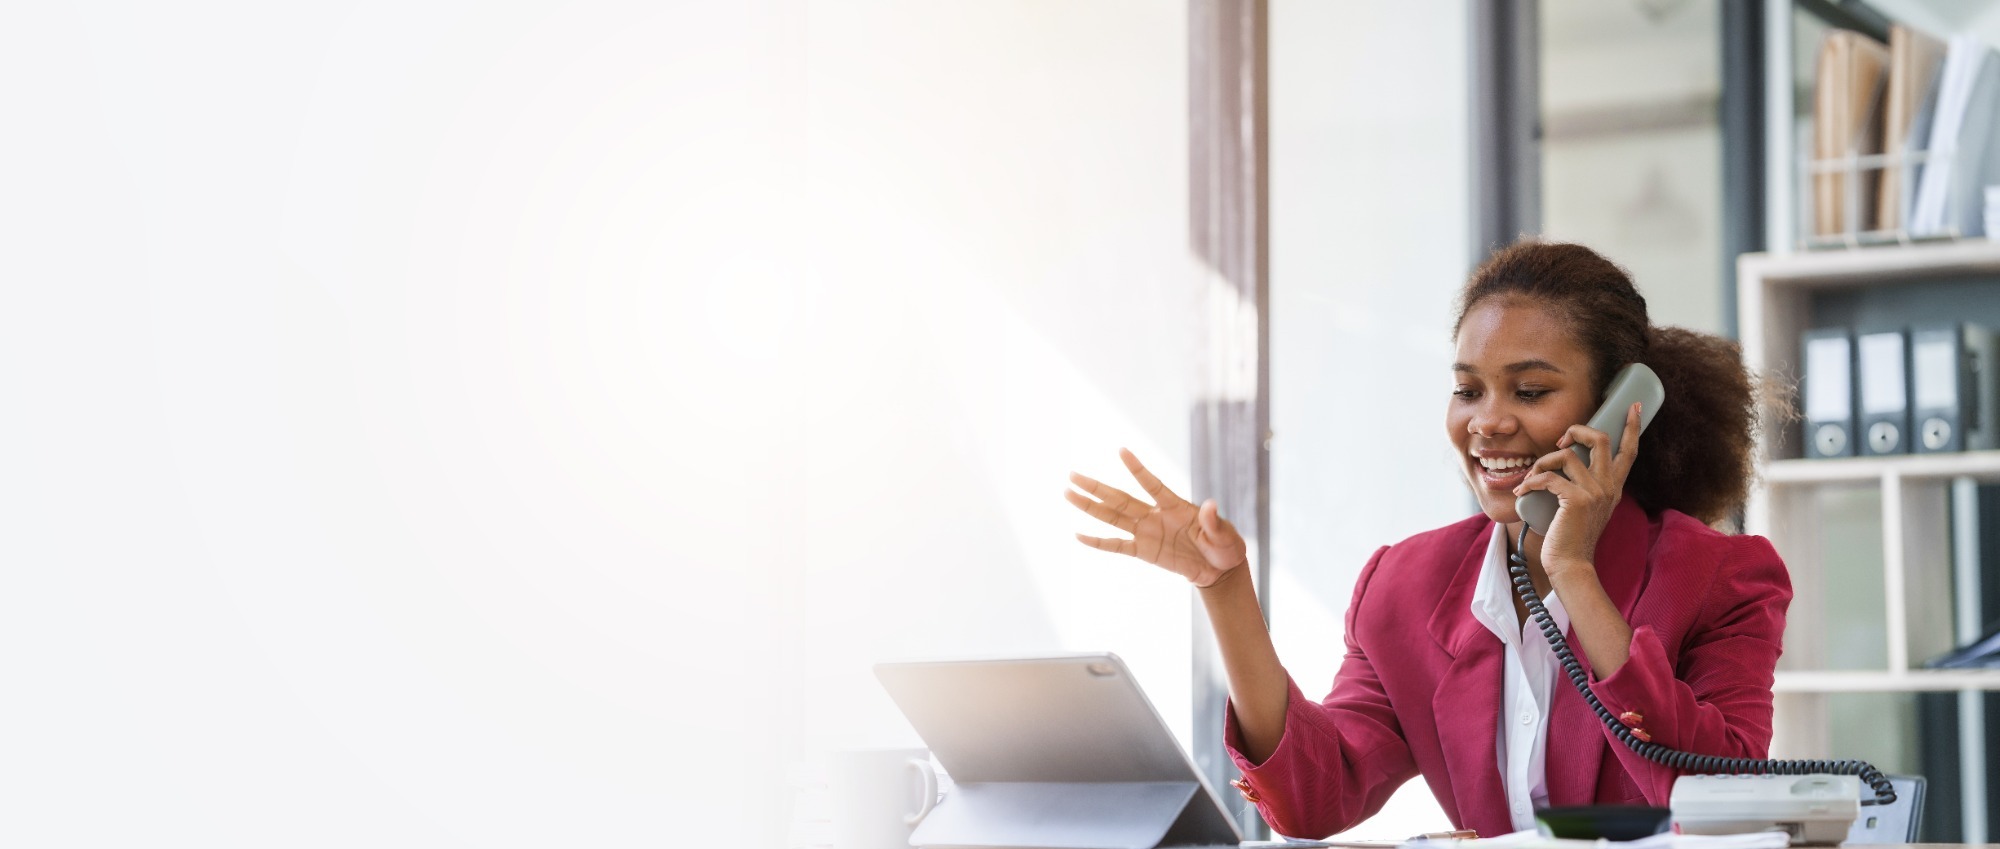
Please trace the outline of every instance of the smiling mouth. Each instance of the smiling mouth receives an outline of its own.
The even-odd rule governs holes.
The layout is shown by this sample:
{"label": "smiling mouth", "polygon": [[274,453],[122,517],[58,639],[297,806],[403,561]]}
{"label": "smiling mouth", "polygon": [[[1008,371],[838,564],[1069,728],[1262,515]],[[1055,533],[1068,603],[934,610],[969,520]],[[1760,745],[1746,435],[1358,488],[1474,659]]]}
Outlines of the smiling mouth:
{"label": "smiling mouth", "polygon": [[1484,458],[1473,456],[1471,459],[1480,479],[1488,488],[1510,490],[1524,480],[1535,459],[1528,457]]}

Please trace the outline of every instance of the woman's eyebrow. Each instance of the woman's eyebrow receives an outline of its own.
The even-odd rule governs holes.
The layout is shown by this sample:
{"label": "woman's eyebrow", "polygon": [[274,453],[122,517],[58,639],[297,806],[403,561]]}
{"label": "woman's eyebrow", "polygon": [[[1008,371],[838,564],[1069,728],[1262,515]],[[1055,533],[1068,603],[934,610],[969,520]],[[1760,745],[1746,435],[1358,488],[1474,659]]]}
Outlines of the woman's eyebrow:
{"label": "woman's eyebrow", "polygon": [[[1509,374],[1517,374],[1521,372],[1533,370],[1544,370],[1563,374],[1563,370],[1548,361],[1540,359],[1530,359],[1509,364],[1503,367],[1503,371]],[[1467,363],[1460,362],[1453,365],[1453,372],[1458,373],[1479,374],[1479,369]]]}

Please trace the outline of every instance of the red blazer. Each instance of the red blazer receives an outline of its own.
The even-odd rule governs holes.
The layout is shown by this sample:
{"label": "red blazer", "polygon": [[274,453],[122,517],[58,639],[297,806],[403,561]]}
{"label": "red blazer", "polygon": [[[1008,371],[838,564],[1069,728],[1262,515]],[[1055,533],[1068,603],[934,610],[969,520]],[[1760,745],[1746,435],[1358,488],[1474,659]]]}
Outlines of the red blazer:
{"label": "red blazer", "polygon": [[[1346,656],[1326,700],[1314,704],[1290,681],[1285,731],[1274,754],[1259,765],[1244,758],[1233,710],[1226,717],[1225,740],[1245,780],[1244,793],[1275,831],[1293,837],[1319,837],[1346,830],[1375,813],[1399,785],[1421,773],[1455,826],[1489,837],[1514,831],[1496,754],[1504,647],[1469,611],[1470,600],[1495,524],[1480,515],[1379,550],[1361,572],[1346,617]],[[1771,737],[1772,685],[1791,590],[1785,566],[1762,537],[1724,535],[1675,510],[1650,517],[1628,496],[1618,505],[1599,542],[1594,563],[1604,590],[1634,629],[1628,662],[1609,678],[1592,678],[1595,695],[1615,716],[1630,711],[1656,744],[1702,754],[1766,758]],[[1610,735],[1564,676],[1554,683],[1546,756],[1549,804],[1666,804],[1676,772],[1641,759]]]}

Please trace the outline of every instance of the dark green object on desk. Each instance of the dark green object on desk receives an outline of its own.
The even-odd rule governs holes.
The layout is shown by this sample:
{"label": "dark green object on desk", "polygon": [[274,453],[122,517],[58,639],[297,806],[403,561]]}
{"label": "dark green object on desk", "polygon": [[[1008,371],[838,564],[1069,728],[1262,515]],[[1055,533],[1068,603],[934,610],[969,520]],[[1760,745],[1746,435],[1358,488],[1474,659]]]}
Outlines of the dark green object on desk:
{"label": "dark green object on desk", "polygon": [[1630,841],[1656,835],[1668,830],[1671,820],[1671,809],[1662,807],[1606,805],[1544,808],[1536,811],[1537,828],[1546,836],[1563,839]]}

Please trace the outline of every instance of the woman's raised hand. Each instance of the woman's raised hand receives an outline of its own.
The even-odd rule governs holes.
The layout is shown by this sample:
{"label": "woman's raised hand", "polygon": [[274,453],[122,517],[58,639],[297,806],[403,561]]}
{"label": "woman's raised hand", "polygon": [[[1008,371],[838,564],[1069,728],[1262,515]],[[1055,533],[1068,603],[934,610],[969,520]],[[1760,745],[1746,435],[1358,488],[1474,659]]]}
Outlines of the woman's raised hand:
{"label": "woman's raised hand", "polygon": [[1132,556],[1184,577],[1198,587],[1210,587],[1230,571],[1247,562],[1247,547],[1231,523],[1219,516],[1213,499],[1196,506],[1167,489],[1129,450],[1120,449],[1121,459],[1152,500],[1151,504],[1076,472],[1069,476],[1075,489],[1066,490],[1065,497],[1075,506],[1096,519],[1132,535],[1131,539],[1076,535],[1080,542],[1098,549]]}

